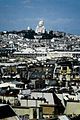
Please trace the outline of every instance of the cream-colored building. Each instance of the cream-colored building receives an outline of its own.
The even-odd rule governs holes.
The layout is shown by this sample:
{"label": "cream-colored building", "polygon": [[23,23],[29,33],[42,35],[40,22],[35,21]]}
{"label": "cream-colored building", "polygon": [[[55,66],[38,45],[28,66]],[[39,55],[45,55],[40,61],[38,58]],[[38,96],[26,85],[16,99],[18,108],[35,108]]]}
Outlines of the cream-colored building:
{"label": "cream-colored building", "polygon": [[67,105],[64,113],[68,115],[72,114],[73,115],[74,114],[79,115],[80,113],[80,102],[78,101],[69,102],[71,101],[67,102]]}

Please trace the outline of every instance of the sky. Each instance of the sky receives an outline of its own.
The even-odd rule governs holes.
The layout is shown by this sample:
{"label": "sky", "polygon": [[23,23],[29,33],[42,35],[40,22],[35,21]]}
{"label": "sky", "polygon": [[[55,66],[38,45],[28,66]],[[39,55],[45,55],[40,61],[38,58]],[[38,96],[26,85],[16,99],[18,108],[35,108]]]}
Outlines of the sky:
{"label": "sky", "polygon": [[36,27],[39,21],[40,20],[44,20],[44,25],[46,29],[46,30],[61,31],[68,33],[75,34],[76,34],[80,35],[80,0],[0,0],[0,31],[4,31],[4,30],[8,31],[15,30],[20,30],[27,29],[28,26],[33,29],[35,30]]}

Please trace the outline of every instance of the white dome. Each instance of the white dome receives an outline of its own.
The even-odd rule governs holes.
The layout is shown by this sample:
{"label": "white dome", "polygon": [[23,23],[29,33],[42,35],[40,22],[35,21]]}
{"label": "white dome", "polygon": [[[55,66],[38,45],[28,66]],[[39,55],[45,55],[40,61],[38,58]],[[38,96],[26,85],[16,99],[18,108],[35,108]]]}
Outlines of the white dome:
{"label": "white dome", "polygon": [[44,21],[42,20],[39,21],[39,26],[44,26]]}
{"label": "white dome", "polygon": [[45,33],[44,21],[42,20],[40,20],[36,28],[35,32],[38,33]]}

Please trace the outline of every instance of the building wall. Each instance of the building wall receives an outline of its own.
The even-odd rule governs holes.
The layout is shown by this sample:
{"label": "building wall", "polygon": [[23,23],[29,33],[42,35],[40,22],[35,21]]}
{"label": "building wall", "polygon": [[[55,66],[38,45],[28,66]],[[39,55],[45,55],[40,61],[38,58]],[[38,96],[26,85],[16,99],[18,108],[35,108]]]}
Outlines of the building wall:
{"label": "building wall", "polygon": [[55,106],[51,105],[47,105],[43,104],[42,106],[41,104],[42,111],[42,115],[44,118],[48,117],[49,118],[54,116],[55,113],[56,115],[55,110]]}
{"label": "building wall", "polygon": [[[40,100],[34,99],[36,100],[20,100],[21,106],[23,106],[26,107],[24,106],[29,107],[40,107],[40,105],[44,103],[44,100]],[[45,102],[45,104],[46,104],[46,103]]]}
{"label": "building wall", "polygon": [[20,116],[28,116],[29,114],[29,119],[33,119],[33,108],[13,108],[17,115]]}
{"label": "building wall", "polygon": [[56,51],[54,52],[48,52],[48,54],[47,55],[52,58],[59,57],[66,57],[64,56],[68,57],[72,57],[72,53],[70,52],[62,52]]}
{"label": "building wall", "polygon": [[78,114],[76,115],[80,114],[80,102],[67,102],[67,105],[65,110],[65,114],[68,114],[66,115],[71,114]]}
{"label": "building wall", "polygon": [[35,97],[33,98],[37,99],[38,97],[41,98],[45,98],[48,103],[49,104],[53,104],[54,106],[54,101],[53,94],[51,93],[39,92],[32,92],[31,94],[31,98]]}
{"label": "building wall", "polygon": [[43,110],[43,114],[49,114],[49,115],[54,113],[54,107],[50,107],[46,106],[46,108],[44,105]]}

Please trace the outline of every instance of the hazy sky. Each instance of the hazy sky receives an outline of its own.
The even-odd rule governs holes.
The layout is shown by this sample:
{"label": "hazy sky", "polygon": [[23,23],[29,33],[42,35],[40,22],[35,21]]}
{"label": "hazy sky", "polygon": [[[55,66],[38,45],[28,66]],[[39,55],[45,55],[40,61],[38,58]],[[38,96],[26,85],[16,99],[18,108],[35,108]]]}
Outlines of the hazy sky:
{"label": "hazy sky", "polygon": [[64,31],[68,33],[79,34],[80,36],[80,0],[0,0],[0,31],[7,30],[18,30],[27,29],[28,25],[29,26],[33,29],[35,29],[37,24],[39,20],[43,19],[45,23],[45,28],[48,30],[55,30]]}

